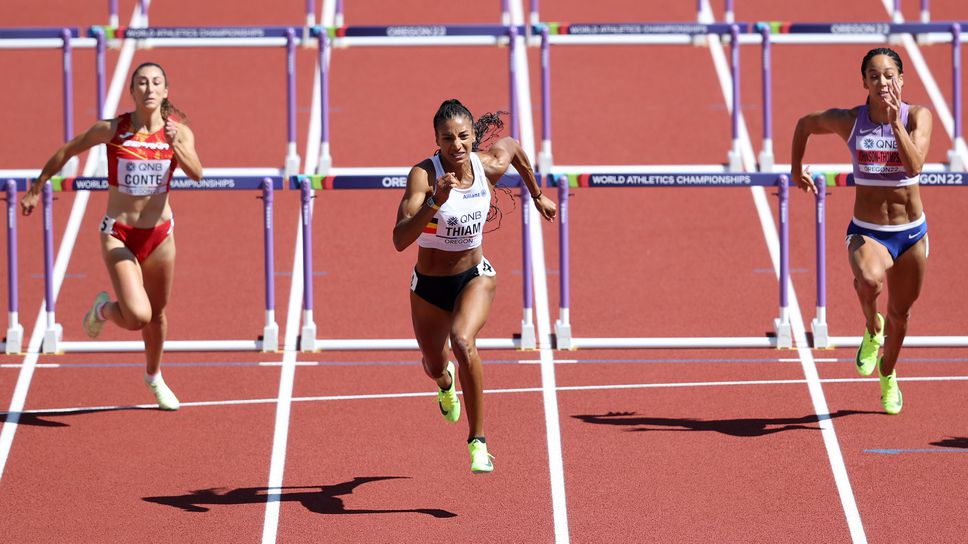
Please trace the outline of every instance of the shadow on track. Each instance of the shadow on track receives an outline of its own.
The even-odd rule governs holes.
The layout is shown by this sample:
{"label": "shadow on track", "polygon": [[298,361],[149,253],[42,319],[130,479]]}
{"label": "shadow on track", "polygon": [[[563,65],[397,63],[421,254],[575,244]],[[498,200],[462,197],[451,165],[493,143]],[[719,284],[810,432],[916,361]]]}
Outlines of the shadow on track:
{"label": "shadow on track", "polygon": [[[309,511],[320,514],[368,514],[413,513],[430,515],[437,518],[452,518],[458,515],[442,509],[347,509],[339,497],[352,494],[355,488],[369,482],[408,478],[395,476],[377,476],[373,477],[355,477],[350,481],[328,486],[282,486],[279,500],[285,502],[299,502]],[[155,497],[143,497],[144,501],[175,507],[187,512],[209,512],[208,505],[237,505],[266,503],[270,488],[261,487],[231,489],[227,491],[222,488],[213,488],[197,490],[184,495]]]}
{"label": "shadow on track", "polygon": [[94,408],[84,409],[42,410],[26,412],[0,412],[0,423],[10,422],[26,426],[53,427],[69,427],[69,424],[59,421],[50,420],[45,418],[55,417],[84,415],[94,413],[131,410],[158,410],[158,406],[116,406],[114,407]]}
{"label": "shadow on track", "polygon": [[[576,415],[572,417],[591,424],[635,427],[626,430],[635,432],[664,430],[679,431],[709,431],[737,437],[757,437],[792,430],[819,430],[819,417],[814,414],[793,418],[750,418],[710,420],[687,418],[665,418],[641,416],[633,412],[609,412],[602,415]],[[829,415],[831,419],[854,415],[879,414],[881,412],[841,410]]]}

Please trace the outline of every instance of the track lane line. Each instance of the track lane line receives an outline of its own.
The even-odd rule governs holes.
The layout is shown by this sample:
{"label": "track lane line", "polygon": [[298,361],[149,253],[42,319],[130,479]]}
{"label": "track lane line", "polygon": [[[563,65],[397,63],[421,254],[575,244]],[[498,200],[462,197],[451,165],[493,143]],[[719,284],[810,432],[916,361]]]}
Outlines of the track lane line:
{"label": "track lane line", "polygon": [[[32,331],[23,363],[0,435],[0,481],[2,478],[22,411],[39,357],[46,328],[46,300],[41,305]],[[56,300],[60,290],[86,208],[90,195],[90,191],[78,191],[75,197],[65,230],[57,253],[53,271],[53,295]],[[118,60],[104,107],[106,116],[112,116],[117,110],[123,85],[135,51],[135,40],[125,40]],[[97,170],[100,154],[95,147],[89,152],[83,171],[84,176],[91,176]],[[140,8],[135,5],[131,20],[131,24],[140,19]],[[150,4],[150,0],[146,0],[146,7]]]}
{"label": "track lane line", "polygon": [[[867,540],[846,467],[822,387],[818,371],[807,341],[804,321],[792,282],[788,277],[788,297],[790,322],[814,411],[818,418],[823,440],[852,541],[856,544],[865,544]],[[751,187],[751,192],[777,278],[779,279],[779,241],[776,225],[763,187]],[[732,112],[732,91],[728,69],[720,39],[709,37],[709,48],[718,75],[728,111]],[[741,138],[741,150],[744,167],[749,171],[755,170],[755,157],[748,133],[745,129],[745,119],[740,116]],[[707,17],[712,15],[708,0],[702,0],[703,12]]]}
{"label": "track lane line", "polygon": [[[303,293],[303,227],[300,213],[297,217],[297,233],[295,241],[290,293],[284,337],[284,354],[281,366],[279,389],[274,427],[272,451],[270,455],[265,514],[261,544],[273,544],[277,541],[288,436],[291,414],[291,407],[297,361],[297,341],[301,326],[301,313]],[[313,95],[302,172],[314,172],[318,163],[321,131],[320,120],[321,99],[320,94],[320,68],[318,58],[315,64]],[[335,1],[327,0],[322,5],[321,17],[323,26],[332,26],[335,14]],[[310,201],[310,209],[313,209],[314,201]]]}
{"label": "track lane line", "polygon": [[[529,199],[523,207],[522,213],[529,213],[528,224],[531,244],[533,288],[536,323],[536,335],[539,348],[543,406],[544,410],[554,533],[556,544],[564,544],[570,541],[569,533],[561,435],[553,352],[551,348],[551,324],[542,225],[543,220]],[[522,145],[529,157],[536,158],[534,140],[534,129],[530,88],[530,73],[527,55],[527,41],[525,36],[518,36],[514,61],[516,65],[514,86]],[[509,4],[512,25],[525,25],[522,0],[515,0]]]}

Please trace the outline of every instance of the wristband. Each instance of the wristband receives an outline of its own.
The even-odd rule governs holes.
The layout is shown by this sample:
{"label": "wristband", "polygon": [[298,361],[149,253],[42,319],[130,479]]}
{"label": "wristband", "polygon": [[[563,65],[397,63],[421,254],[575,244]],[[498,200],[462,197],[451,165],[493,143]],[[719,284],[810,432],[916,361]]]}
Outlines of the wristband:
{"label": "wristband", "polygon": [[536,195],[532,195],[531,198],[536,200],[541,198],[543,195],[543,194],[539,189],[539,193]]}
{"label": "wristband", "polygon": [[434,210],[439,210],[440,206],[436,204],[435,200],[434,200],[433,196],[429,197],[428,197],[424,204],[427,207]]}

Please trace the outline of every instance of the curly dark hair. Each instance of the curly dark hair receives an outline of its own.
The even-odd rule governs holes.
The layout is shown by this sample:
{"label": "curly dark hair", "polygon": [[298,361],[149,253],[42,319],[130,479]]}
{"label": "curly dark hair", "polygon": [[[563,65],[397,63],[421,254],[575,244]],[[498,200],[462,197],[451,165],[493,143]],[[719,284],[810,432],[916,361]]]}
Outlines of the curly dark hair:
{"label": "curly dark hair", "polygon": [[[487,145],[498,137],[505,124],[500,115],[510,115],[505,111],[488,112],[482,115],[476,121],[469,109],[456,99],[449,99],[442,102],[434,116],[433,122],[435,131],[445,122],[451,119],[465,117],[471,122],[475,132],[475,141],[472,147],[472,151],[478,151],[482,145]],[[497,219],[497,226],[485,232],[490,232],[500,228],[504,212],[497,204],[498,198],[497,192],[492,192],[492,200],[487,218],[487,222]],[[516,209],[515,197],[508,187],[499,186],[495,189],[499,189],[510,198],[512,205],[511,212]]]}

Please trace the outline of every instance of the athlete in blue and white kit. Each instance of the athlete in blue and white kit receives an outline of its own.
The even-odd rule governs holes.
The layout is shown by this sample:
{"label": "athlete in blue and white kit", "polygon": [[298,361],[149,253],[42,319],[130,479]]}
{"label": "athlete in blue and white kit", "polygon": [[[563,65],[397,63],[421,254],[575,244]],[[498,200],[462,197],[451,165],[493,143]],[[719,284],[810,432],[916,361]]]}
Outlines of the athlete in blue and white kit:
{"label": "athlete in blue and white kit", "polygon": [[549,221],[555,217],[556,205],[541,193],[528,158],[518,142],[509,137],[499,139],[485,151],[476,150],[490,128],[503,126],[498,115],[486,113],[476,124],[470,111],[457,100],[447,100],[441,104],[434,118],[435,137],[439,152],[411,168],[393,232],[394,247],[401,252],[415,242],[419,247],[410,287],[412,321],[426,374],[438,384],[438,406],[446,421],[456,422],[460,414],[453,363],[449,362],[448,339],[458,364],[457,369],[465,400],[469,430],[468,443],[472,472],[482,473],[494,470],[484,437],[483,390],[483,372],[475,340],[487,320],[496,289],[496,271],[484,257],[481,246],[484,226],[490,212],[494,185],[510,166],[514,167],[530,192],[537,210]]}
{"label": "athlete in blue and white kit", "polygon": [[[904,402],[896,381],[895,365],[907,328],[911,309],[920,292],[924,277],[928,252],[927,224],[919,192],[920,174],[927,155],[932,129],[932,115],[927,108],[902,102],[901,93],[904,83],[902,61],[896,52],[887,48],[877,48],[866,53],[861,66],[864,87],[868,92],[866,104],[849,109],[831,109],[806,115],[800,119],[794,132],[791,162],[792,178],[801,189],[815,194],[818,190],[802,162],[808,138],[813,134],[835,133],[845,140],[851,153],[856,190],[853,218],[848,228],[846,243],[855,286],[866,320],[866,330],[856,358],[858,373],[867,376],[878,366],[881,385],[881,401],[886,413],[898,414]],[[887,320],[877,310],[877,300],[886,279],[888,289]],[[883,354],[878,361],[878,352],[883,344]]]}

